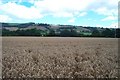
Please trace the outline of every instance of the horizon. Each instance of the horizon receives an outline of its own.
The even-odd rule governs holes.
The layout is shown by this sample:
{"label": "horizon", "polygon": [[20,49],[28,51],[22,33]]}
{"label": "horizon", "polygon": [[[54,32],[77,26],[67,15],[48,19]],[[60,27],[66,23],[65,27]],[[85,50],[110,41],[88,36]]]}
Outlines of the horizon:
{"label": "horizon", "polygon": [[0,22],[7,23],[27,23],[31,22],[38,23],[43,23],[59,25],[67,25],[84,26],[96,27],[111,28],[118,28],[118,19],[117,21],[118,13],[118,1],[120,1],[120,0],[103,0],[99,1],[93,0],[72,0],[24,0],[26,1],[20,0],[5,0],[7,1],[1,0],[0,3],[0,11],[1,9],[0,16]]}
{"label": "horizon", "polygon": [[1,23],[14,24],[25,24],[30,23],[41,24],[45,24],[58,26],[59,25],[63,25],[76,26],[76,27],[79,26],[86,28],[84,27],[88,28],[86,27],[99,28],[108,28],[115,29],[119,29],[119,27],[112,27],[114,28],[110,27],[108,27],[96,26],[98,27],[94,26],[89,26],[77,25],[64,24],[54,24],[42,23],[29,22],[23,22],[21,23],[17,22],[19,23],[9,22],[0,22]]}

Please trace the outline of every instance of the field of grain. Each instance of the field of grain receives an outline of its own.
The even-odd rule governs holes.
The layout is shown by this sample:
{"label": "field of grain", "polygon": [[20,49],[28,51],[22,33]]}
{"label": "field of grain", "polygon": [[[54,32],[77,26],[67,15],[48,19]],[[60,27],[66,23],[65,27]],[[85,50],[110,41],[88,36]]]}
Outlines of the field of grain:
{"label": "field of grain", "polygon": [[54,38],[46,37],[3,37],[2,40],[2,65],[3,63],[2,70],[2,77],[5,78],[31,78],[107,78],[105,77],[114,78],[118,77],[117,74],[118,60],[117,56],[118,52],[118,44],[117,39],[109,38],[75,38],[65,37],[67,38],[61,37],[52,37]]}

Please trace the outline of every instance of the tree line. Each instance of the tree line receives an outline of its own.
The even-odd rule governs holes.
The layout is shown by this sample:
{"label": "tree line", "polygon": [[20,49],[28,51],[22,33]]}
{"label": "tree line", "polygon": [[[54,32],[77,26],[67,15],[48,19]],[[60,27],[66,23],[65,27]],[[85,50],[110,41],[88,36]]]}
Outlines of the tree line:
{"label": "tree line", "polygon": [[32,29],[20,30],[12,31],[5,29],[2,30],[2,36],[47,36],[45,37],[49,36],[54,37],[54,36],[63,37],[109,37],[114,38],[115,37],[120,38],[120,29],[111,29],[107,28],[102,31],[100,31],[96,29],[93,30],[91,35],[86,35],[79,33],[75,30],[70,30],[72,31],[65,29],[59,32],[61,33],[57,34],[56,33],[54,29],[50,29],[45,31],[38,29],[34,28]]}

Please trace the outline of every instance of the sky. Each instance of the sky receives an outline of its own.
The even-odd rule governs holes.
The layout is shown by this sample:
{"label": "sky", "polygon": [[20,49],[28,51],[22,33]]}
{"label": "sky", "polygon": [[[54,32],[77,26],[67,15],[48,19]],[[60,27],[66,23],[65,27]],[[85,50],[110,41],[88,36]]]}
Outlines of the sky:
{"label": "sky", "polygon": [[18,23],[24,23],[28,22],[43,23],[53,24],[58,25],[56,24],[70,25],[85,26],[98,27],[113,28],[118,27],[118,3],[120,0],[0,0],[0,22]]}

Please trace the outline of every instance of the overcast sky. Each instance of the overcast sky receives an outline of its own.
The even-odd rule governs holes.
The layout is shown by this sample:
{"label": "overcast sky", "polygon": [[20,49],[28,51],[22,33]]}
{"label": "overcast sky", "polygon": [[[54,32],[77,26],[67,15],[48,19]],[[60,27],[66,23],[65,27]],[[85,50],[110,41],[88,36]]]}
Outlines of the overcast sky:
{"label": "overcast sky", "polygon": [[89,26],[96,27],[94,26],[103,27],[113,27],[118,26],[118,1],[120,1],[120,0],[0,0],[0,22],[13,22],[11,23],[19,22],[17,23],[26,22],[44,23],[57,24],[79,25],[84,26]]}

